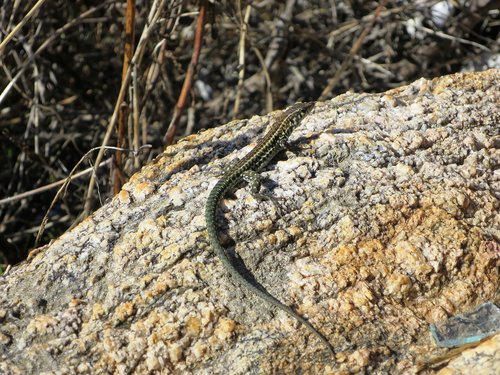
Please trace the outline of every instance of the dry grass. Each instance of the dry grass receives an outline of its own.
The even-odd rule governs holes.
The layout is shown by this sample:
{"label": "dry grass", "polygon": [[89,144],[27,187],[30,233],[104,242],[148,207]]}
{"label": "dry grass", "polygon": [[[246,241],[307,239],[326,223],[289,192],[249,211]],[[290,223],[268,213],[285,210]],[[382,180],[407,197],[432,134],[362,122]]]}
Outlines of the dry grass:
{"label": "dry grass", "polygon": [[[467,7],[459,6],[465,1],[454,1],[448,17],[439,19],[432,7],[438,1],[343,1],[323,0],[253,1],[136,1],[128,0],[136,14],[126,13],[126,1],[8,1],[0,8],[0,163],[0,265],[21,261],[33,246],[43,218],[47,213],[47,223],[40,239],[42,244],[59,235],[111,196],[132,173],[163,149],[163,141],[170,123],[170,141],[229,120],[267,112],[297,101],[331,97],[349,90],[368,92],[381,91],[404,84],[422,76],[429,77],[451,73],[474,65],[476,70],[484,66],[481,58],[498,53],[498,1],[469,1]],[[87,151],[97,146],[104,165],[91,180],[91,168],[69,184],[65,193],[53,201],[57,189],[42,187],[64,179]],[[125,35],[125,19],[134,26],[135,43]],[[97,151],[87,158],[80,169],[92,167],[96,161]],[[127,152],[147,144],[152,145],[145,153]],[[110,171],[112,155],[119,160],[119,167]],[[104,150],[103,145],[123,147],[126,151]],[[124,58],[131,63],[122,73]],[[198,17],[200,10],[207,13],[202,21]]]}

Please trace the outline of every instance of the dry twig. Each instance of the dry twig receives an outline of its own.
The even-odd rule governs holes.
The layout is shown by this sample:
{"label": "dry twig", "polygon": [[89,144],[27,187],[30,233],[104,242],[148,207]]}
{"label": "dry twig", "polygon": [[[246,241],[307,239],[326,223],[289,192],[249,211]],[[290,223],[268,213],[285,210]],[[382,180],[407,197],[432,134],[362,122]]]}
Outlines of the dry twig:
{"label": "dry twig", "polygon": [[2,56],[3,52],[4,49],[9,42],[21,29],[31,18],[45,2],[47,0],[38,0],[33,6],[30,10],[25,16],[11,31],[4,39],[0,44],[0,57]]}
{"label": "dry twig", "polygon": [[206,13],[207,0],[201,0],[200,3],[198,18],[196,28],[193,50],[192,56],[181,91],[180,95],[175,107],[173,116],[163,140],[164,145],[169,145],[173,143],[173,141],[177,127],[179,121],[186,103],[189,91],[191,87],[195,70],[197,65],[201,49],[203,37],[203,31]]}
{"label": "dry twig", "polygon": [[[126,179],[123,167],[121,148],[125,146],[125,141],[124,137],[127,127],[128,110],[129,106],[124,101],[118,116],[117,143],[117,148],[115,155],[115,161],[113,171],[114,180],[113,183],[113,193],[116,194],[120,191],[121,187]],[[127,0],[127,4],[125,20],[125,39],[122,74],[122,81],[127,73],[133,55],[134,45],[135,4],[135,0]],[[129,144],[132,143],[129,137]]]}
{"label": "dry twig", "polygon": [[244,17],[241,14],[241,1],[239,1],[240,25],[240,31],[239,54],[239,73],[237,89],[234,106],[232,118],[233,120],[237,118],[239,111],[240,104],[243,85],[245,72],[245,42],[247,31],[251,10],[251,4],[247,5]]}

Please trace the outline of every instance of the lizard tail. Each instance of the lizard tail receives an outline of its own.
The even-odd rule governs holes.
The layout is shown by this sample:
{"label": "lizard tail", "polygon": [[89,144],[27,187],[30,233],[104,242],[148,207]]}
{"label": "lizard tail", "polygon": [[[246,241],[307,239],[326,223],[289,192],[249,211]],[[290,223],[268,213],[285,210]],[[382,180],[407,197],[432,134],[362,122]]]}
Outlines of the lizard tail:
{"label": "lizard tail", "polygon": [[273,296],[254,285],[238,272],[218,240],[215,219],[216,209],[221,198],[229,187],[225,182],[219,181],[210,193],[207,202],[205,212],[206,223],[209,241],[214,252],[221,261],[224,267],[238,283],[263,300],[275,307],[284,311],[290,316],[298,321],[308,329],[312,333],[322,341],[335,358],[335,352],[332,346],[326,338],[307,320],[301,316],[288,306],[282,303]]}

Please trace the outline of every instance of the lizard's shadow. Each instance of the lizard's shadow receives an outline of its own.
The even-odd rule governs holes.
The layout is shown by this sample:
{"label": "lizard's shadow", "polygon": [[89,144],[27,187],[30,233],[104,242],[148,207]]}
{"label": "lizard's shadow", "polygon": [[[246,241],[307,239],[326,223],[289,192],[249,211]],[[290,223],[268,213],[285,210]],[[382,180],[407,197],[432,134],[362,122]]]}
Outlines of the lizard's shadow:
{"label": "lizard's shadow", "polygon": [[[255,287],[264,293],[274,298],[278,298],[265,289],[265,288],[255,277],[251,270],[247,267],[242,257],[237,254],[235,250],[236,242],[232,239],[230,239],[231,244],[225,244],[224,249],[234,267],[240,274],[244,278]],[[240,284],[229,275],[226,276],[232,280],[232,284],[233,284],[235,288],[240,288],[245,295],[245,297],[251,297],[256,300],[251,302],[251,304],[256,302],[260,303],[268,308],[270,312],[274,310],[270,305],[264,302],[254,294],[246,288],[239,285]],[[222,230],[221,233],[225,233]]]}
{"label": "lizard's shadow", "polygon": [[[221,245],[234,267],[245,279],[264,293],[274,298],[277,298],[266,290],[264,286],[256,279],[251,269],[247,267],[244,260],[236,251],[237,244],[242,242],[239,240],[237,241],[229,235],[229,219],[226,219],[220,212],[220,207],[217,210],[217,223],[218,221],[217,229],[219,234],[219,238],[225,238],[225,242]],[[276,181],[268,178],[262,178],[262,186],[265,193],[270,194],[278,184]],[[233,192],[229,192],[225,194],[225,199],[237,199]],[[232,284],[239,288],[239,283],[229,275],[226,276],[232,280]],[[254,295],[246,287],[240,287],[247,295]],[[271,228],[267,229],[272,232],[276,224],[273,223]],[[236,189],[243,187],[245,189],[245,183],[241,184]],[[255,264],[259,264],[260,260],[255,262]]]}

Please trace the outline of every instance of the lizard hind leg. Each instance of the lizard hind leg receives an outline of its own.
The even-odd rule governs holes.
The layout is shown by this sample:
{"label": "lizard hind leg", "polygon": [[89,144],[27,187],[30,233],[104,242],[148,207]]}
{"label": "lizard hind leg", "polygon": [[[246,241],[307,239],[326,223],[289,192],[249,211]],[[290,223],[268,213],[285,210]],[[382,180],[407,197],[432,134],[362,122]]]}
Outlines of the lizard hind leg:
{"label": "lizard hind leg", "polygon": [[260,193],[261,181],[261,175],[253,170],[248,170],[243,173],[242,177],[244,181],[248,183],[249,189],[251,194],[257,199],[263,200],[267,200],[271,201],[275,208],[279,216],[282,216],[281,208],[278,201],[279,199],[275,197],[268,195],[262,194]]}

